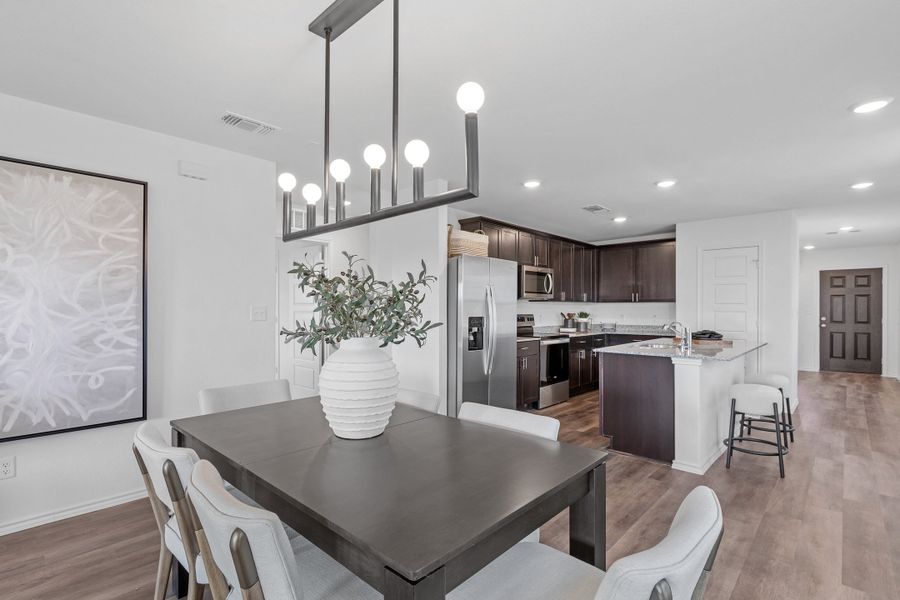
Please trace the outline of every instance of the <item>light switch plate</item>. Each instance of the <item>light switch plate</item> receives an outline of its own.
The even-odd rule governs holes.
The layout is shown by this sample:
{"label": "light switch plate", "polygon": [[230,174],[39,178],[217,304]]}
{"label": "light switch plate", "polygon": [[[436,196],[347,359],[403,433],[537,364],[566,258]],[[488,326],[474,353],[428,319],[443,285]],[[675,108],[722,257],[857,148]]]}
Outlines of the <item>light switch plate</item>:
{"label": "light switch plate", "polygon": [[268,310],[267,306],[251,306],[251,321],[267,321],[268,317]]}

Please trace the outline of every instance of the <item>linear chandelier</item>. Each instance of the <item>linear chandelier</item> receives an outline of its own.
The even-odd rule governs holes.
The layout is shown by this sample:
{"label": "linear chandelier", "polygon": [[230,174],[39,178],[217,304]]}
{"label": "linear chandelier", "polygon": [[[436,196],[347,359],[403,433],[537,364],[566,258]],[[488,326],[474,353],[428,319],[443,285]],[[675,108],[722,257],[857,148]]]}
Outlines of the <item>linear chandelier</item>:
{"label": "linear chandelier", "polygon": [[[479,84],[472,82],[463,83],[457,91],[457,103],[465,115],[466,186],[431,196],[424,196],[424,166],[429,157],[429,148],[423,140],[413,139],[404,147],[404,156],[413,168],[412,203],[398,204],[399,145],[398,126],[399,102],[398,98],[399,80],[398,32],[399,0],[393,0],[393,56],[391,194],[390,206],[381,206],[381,169],[388,157],[384,148],[377,144],[370,144],[363,151],[363,159],[370,168],[370,210],[367,214],[345,217],[345,186],[351,172],[350,163],[340,158],[330,161],[330,149],[331,43],[384,0],[336,0],[309,25],[309,31],[325,39],[325,95],[323,161],[324,194],[320,186],[312,182],[302,185],[301,194],[307,205],[305,222],[302,228],[295,228],[292,194],[297,185],[297,178],[288,172],[278,176],[278,183],[283,192],[283,241],[290,241],[348,228],[408,213],[478,197],[479,189],[477,112],[484,102],[484,92]],[[330,179],[334,179],[334,221],[329,222],[331,193]],[[317,223],[317,209],[322,200],[322,223]]]}

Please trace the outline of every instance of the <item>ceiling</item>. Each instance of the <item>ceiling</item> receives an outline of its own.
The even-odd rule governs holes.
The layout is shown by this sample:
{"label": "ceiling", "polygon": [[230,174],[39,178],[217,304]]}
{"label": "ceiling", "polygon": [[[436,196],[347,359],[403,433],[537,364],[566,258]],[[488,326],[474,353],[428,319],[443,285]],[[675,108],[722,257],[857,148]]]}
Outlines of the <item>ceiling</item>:
{"label": "ceiling", "polygon": [[[519,0],[418,0],[401,3],[401,143],[418,136],[431,145],[427,177],[463,183],[463,118],[454,101],[457,85],[472,79],[483,84],[488,98],[480,114],[481,198],[458,205],[462,209],[588,241],[671,231],[676,222],[784,209],[798,209],[802,238],[822,246],[900,242],[900,49],[900,1],[826,2],[819,0],[681,0],[526,2]],[[155,0],[5,0],[0,9],[0,92],[6,93],[270,159],[305,182],[321,179],[323,42],[305,29],[329,0],[242,2]],[[390,144],[390,5],[387,1],[333,44],[333,155],[351,162],[351,209],[368,205],[363,146],[373,142]],[[225,127],[218,119],[228,109],[283,128],[267,137]],[[899,100],[878,114],[854,115],[847,106],[887,95]],[[842,237],[823,234],[849,222],[863,231]],[[609,216],[593,216],[580,209],[592,203],[610,207]],[[872,179],[877,185],[864,192],[849,190],[850,183]],[[662,191],[652,184],[663,178],[677,178],[678,186]],[[530,177],[544,181],[540,188],[528,191],[520,183]],[[628,216],[626,223],[614,224],[610,216]]]}

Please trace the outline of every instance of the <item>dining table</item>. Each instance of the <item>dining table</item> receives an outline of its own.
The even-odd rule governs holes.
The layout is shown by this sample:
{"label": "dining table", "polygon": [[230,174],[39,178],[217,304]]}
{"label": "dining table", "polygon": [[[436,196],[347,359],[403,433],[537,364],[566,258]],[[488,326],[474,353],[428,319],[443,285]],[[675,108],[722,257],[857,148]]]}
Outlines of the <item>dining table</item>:
{"label": "dining table", "polygon": [[[171,421],[173,446],[190,448],[217,468],[222,477],[384,595],[385,600],[438,600],[528,535],[567,508],[569,513],[569,554],[603,570],[606,562],[605,452],[546,439],[504,428],[451,418],[398,403],[383,434],[364,440],[341,439],[333,435],[316,396]],[[187,585],[183,571],[174,578],[176,589]]]}

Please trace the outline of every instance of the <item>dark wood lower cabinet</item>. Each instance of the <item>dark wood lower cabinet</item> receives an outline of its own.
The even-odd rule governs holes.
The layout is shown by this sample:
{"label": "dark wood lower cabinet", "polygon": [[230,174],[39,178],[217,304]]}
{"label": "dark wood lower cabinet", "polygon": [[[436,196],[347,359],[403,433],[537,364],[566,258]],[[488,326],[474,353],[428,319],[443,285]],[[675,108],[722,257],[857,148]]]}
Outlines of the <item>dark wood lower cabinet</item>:
{"label": "dark wood lower cabinet", "polygon": [[525,410],[533,407],[534,403],[538,402],[540,398],[540,367],[539,342],[534,341],[517,342],[517,375],[516,404],[518,409]]}
{"label": "dark wood lower cabinet", "polygon": [[600,411],[601,433],[611,439],[611,449],[665,462],[673,462],[675,449],[674,430],[674,367],[670,358],[626,355],[605,353],[600,356]]}

